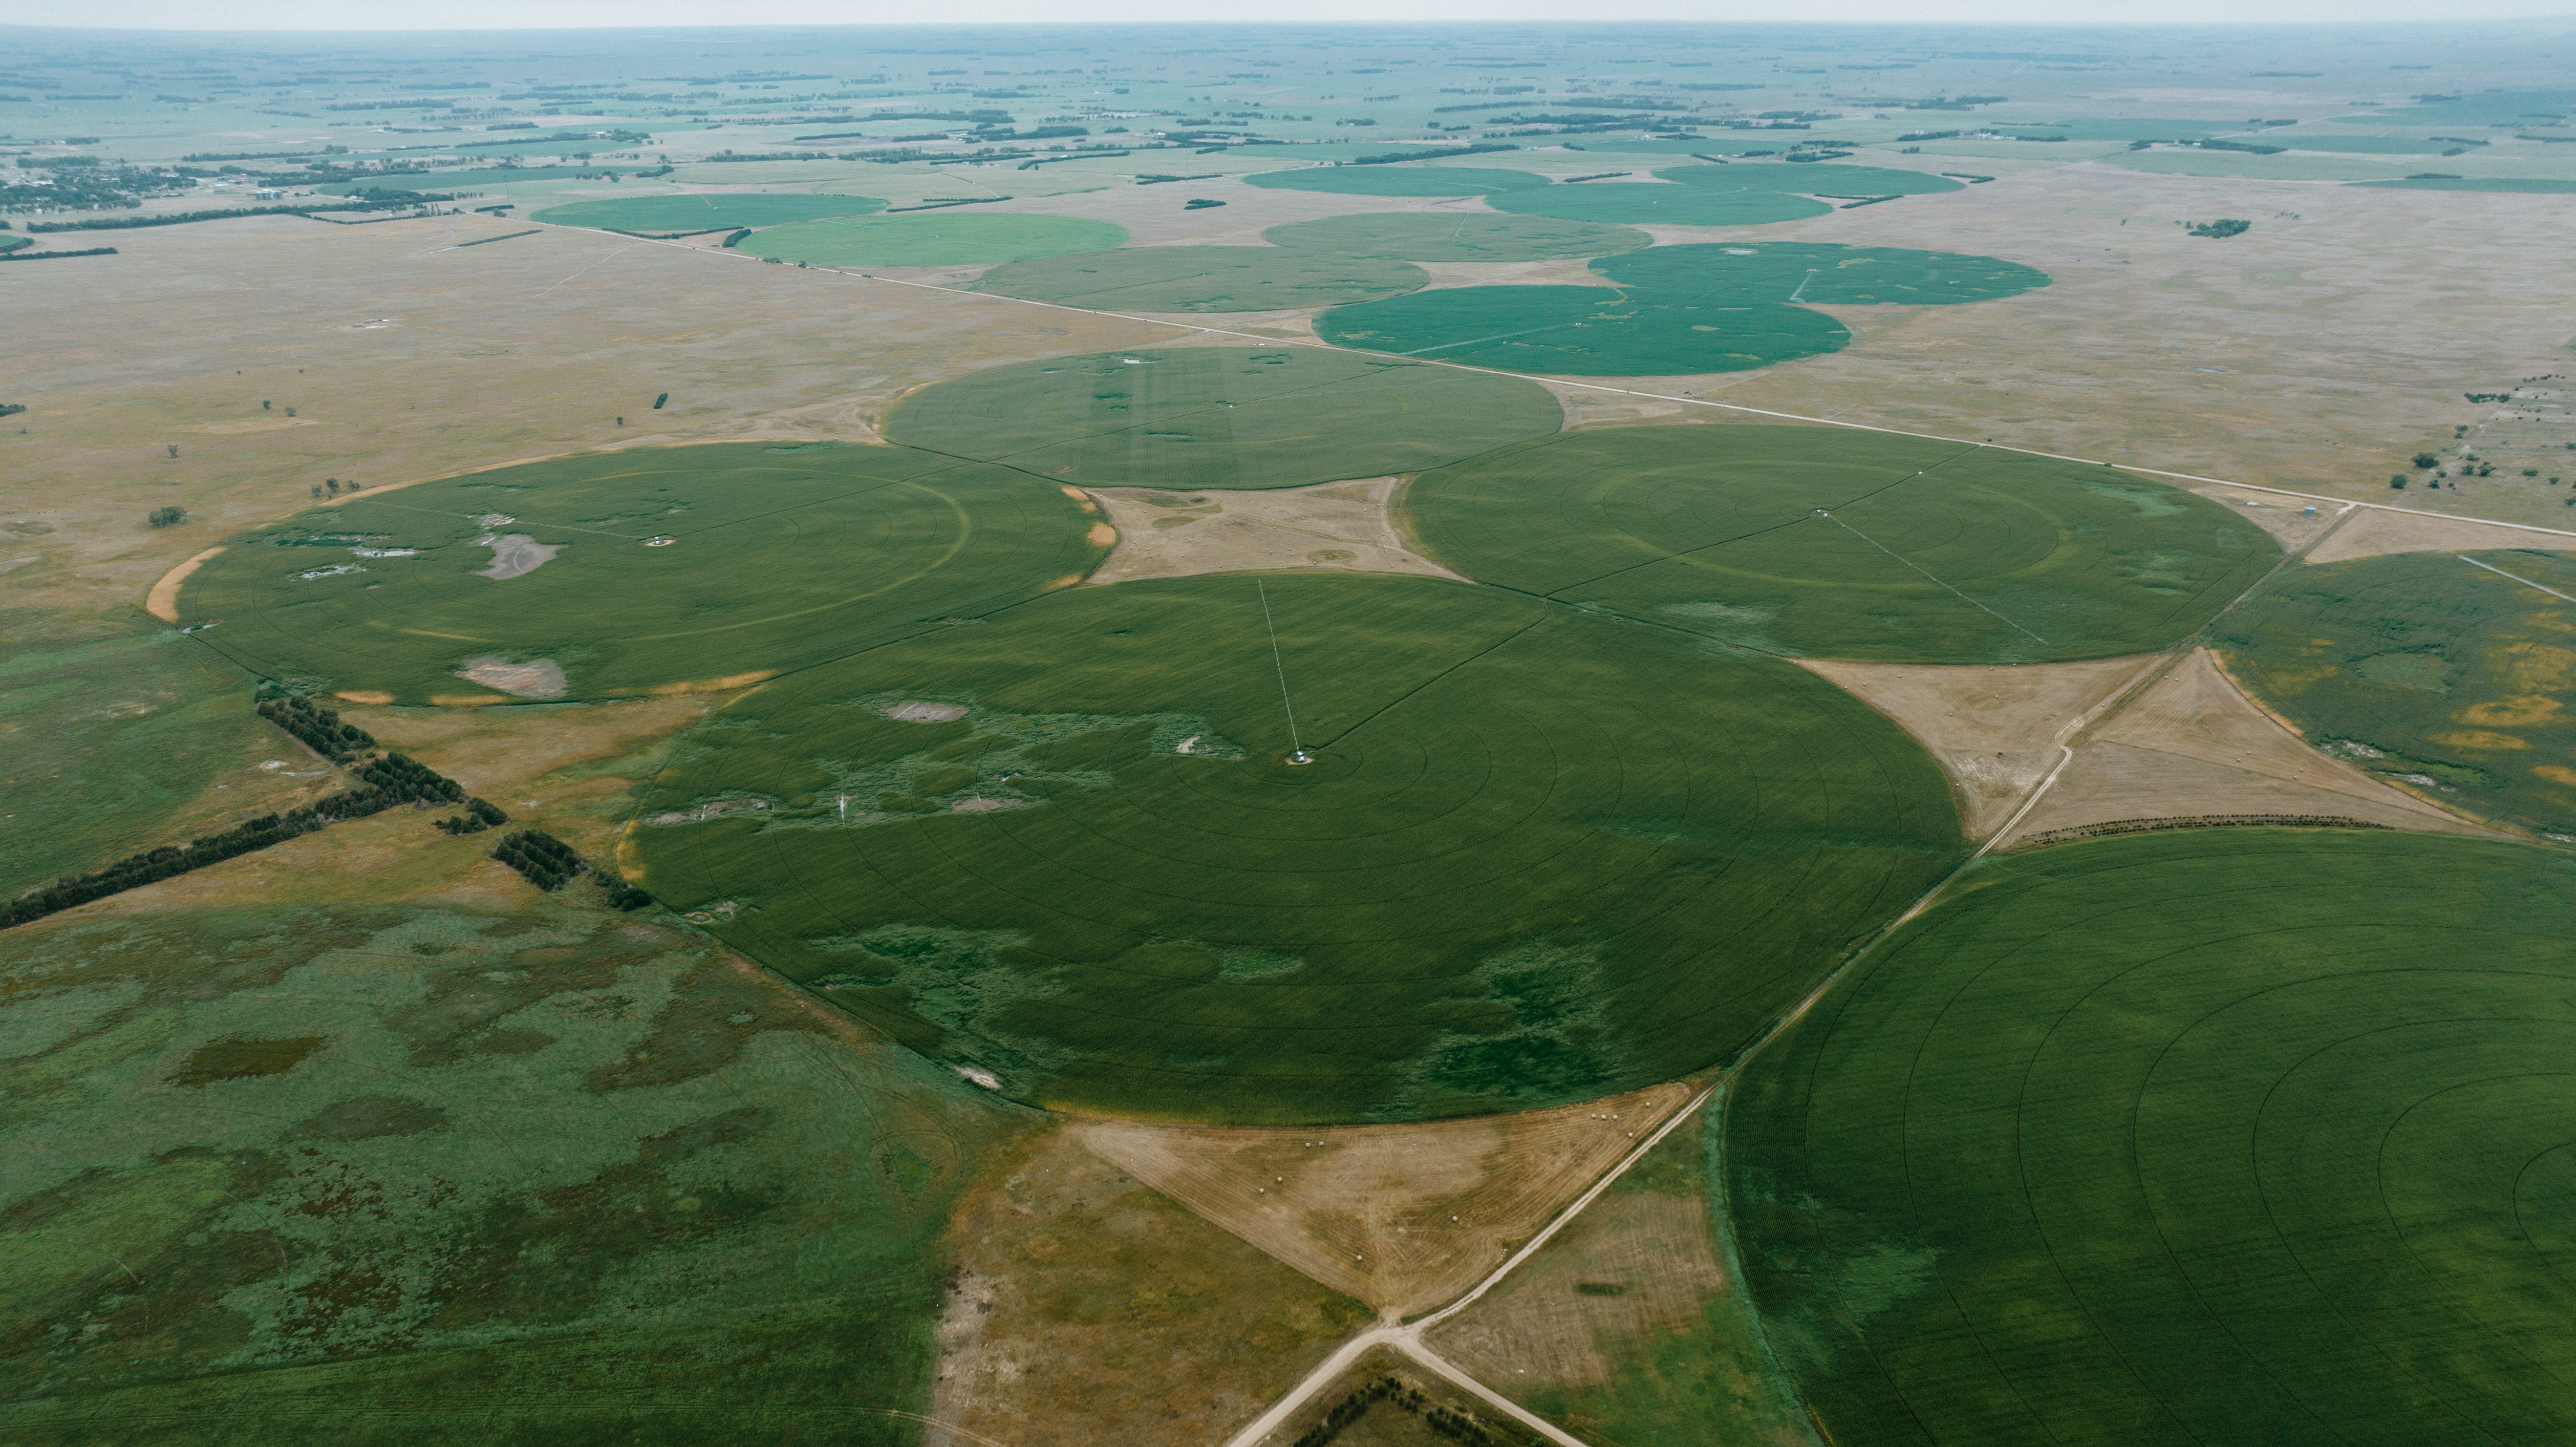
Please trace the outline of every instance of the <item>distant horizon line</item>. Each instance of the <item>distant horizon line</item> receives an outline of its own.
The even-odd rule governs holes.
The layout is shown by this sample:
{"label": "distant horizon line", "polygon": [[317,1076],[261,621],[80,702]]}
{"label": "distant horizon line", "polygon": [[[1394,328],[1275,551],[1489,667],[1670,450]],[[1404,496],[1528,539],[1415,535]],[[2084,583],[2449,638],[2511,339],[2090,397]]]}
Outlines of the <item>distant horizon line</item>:
{"label": "distant horizon line", "polygon": [[2186,30],[2456,30],[2463,25],[2576,21],[2576,2],[2561,10],[2515,13],[2502,11],[2422,19],[2214,19],[2202,17],[2118,20],[1875,18],[1821,18],[1801,20],[1694,19],[1646,14],[1605,18],[1470,17],[1348,18],[1306,20],[1176,20],[1161,18],[819,21],[788,20],[718,24],[654,23],[572,23],[541,25],[309,26],[251,24],[182,26],[106,23],[75,26],[0,22],[0,33],[215,35],[522,35],[550,33],[783,31],[1096,29],[1150,27],[1162,30],[1435,29],[1499,26],[1596,30],[1624,26],[1745,30],[1882,29],[1960,29],[2077,32],[2172,32]]}

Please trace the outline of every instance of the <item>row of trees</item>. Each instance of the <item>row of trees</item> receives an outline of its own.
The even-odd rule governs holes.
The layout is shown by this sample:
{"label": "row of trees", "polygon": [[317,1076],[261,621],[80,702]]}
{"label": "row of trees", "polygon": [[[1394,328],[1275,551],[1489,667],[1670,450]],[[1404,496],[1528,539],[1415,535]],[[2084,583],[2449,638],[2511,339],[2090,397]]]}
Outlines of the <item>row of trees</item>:
{"label": "row of trees", "polygon": [[552,892],[588,868],[571,848],[549,834],[538,830],[521,830],[506,835],[490,857],[513,868],[542,890]]}
{"label": "row of trees", "polygon": [[467,799],[465,813],[439,821],[436,827],[446,833],[459,836],[480,832],[508,822],[508,816],[496,806],[479,797]]}
{"label": "row of trees", "polygon": [[280,691],[258,703],[257,713],[335,763],[347,763],[358,750],[375,748],[377,742],[370,734],[352,724],[342,722],[337,711],[314,704],[310,699]]}
{"label": "row of trees", "polygon": [[460,785],[397,753],[371,760],[356,771],[360,786],[283,813],[271,813],[177,846],[164,846],[130,856],[92,874],[65,877],[0,906],[0,928],[6,928],[278,844],[342,820],[369,816],[405,803],[455,802],[465,797]]}
{"label": "row of trees", "polygon": [[[509,822],[503,810],[478,797],[469,798],[460,784],[397,752],[359,762],[353,769],[356,786],[307,805],[254,818],[183,845],[163,846],[131,855],[93,873],[64,877],[0,906],[0,930],[285,842],[342,820],[366,817],[403,805],[464,804],[464,813],[438,822],[439,829],[454,835],[476,833]],[[278,691],[258,704],[261,716],[344,765],[355,749],[375,747],[373,737],[302,696]],[[569,846],[540,830],[522,830],[506,835],[491,857],[513,867],[543,890],[552,891],[589,869]],[[651,894],[608,873],[596,872],[610,907],[628,912],[654,903]]]}

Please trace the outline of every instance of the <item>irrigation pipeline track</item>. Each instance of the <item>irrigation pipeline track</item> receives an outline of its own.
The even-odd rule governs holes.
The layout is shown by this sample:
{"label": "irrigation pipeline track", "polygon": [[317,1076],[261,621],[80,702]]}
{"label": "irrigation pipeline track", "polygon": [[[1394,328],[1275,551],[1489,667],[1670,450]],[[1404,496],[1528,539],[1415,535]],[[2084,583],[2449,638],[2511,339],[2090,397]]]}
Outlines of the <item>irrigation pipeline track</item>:
{"label": "irrigation pipeline track", "polygon": [[[1581,385],[1588,390],[1800,423],[1970,446],[2178,480],[2419,517],[2474,523],[2559,537],[2576,537],[2576,531],[2422,510],[2149,467],[1937,434],[1726,403],[1697,397],[1599,385],[1591,381],[1478,367],[1440,359],[1342,348],[1319,340],[1277,336],[1171,321],[1163,318],[1014,297],[928,282],[890,278],[842,268],[806,266],[809,271],[987,301],[1035,307],[1249,341],[1267,347],[1298,347],[1392,357],[1417,364],[1558,386]],[[762,259],[743,253],[667,240],[645,240],[647,244],[731,257],[754,264],[766,264]],[[597,228],[555,226],[551,229],[591,233],[628,242],[635,238]]]}
{"label": "irrigation pipeline track", "polygon": [[[1687,1101],[1477,1285],[1438,1311],[1411,1322],[1385,1322],[1356,1333],[1224,1446],[1254,1447],[1275,1433],[1369,1351],[1383,1346],[1402,1354],[1561,1447],[1590,1447],[1584,1441],[1520,1406],[1431,1350],[1423,1333],[1467,1309],[1536,1253],[1684,1121],[1708,1105],[1747,1063],[1803,1019],[1861,960],[1944,893],[2035,807],[2073,758],[2072,738],[2128,702],[2206,632],[2207,624],[2180,645],[2160,651],[2134,678],[2070,722],[2056,738],[2062,760],[2037,784],[2014,815],[1953,871],[1855,948],[1815,986],[1719,1069],[1716,1082]],[[2576,537],[2576,531],[2466,517],[1960,438],[1584,382],[1592,390],[1756,416],[1996,450],[2179,480],[2341,505],[2334,530],[2360,509],[2495,526],[2558,537]],[[1251,341],[1263,345],[1351,351],[1318,341],[1276,337],[1119,312],[1025,299],[835,268],[808,266],[837,276]],[[1414,363],[1561,386],[1564,380],[1421,357]],[[2275,571],[2322,541],[2324,534],[2286,552]],[[2225,615],[2271,576],[2269,572],[2214,617]],[[703,253],[713,249],[671,241],[649,242]],[[730,255],[760,265],[762,260],[734,250]]]}

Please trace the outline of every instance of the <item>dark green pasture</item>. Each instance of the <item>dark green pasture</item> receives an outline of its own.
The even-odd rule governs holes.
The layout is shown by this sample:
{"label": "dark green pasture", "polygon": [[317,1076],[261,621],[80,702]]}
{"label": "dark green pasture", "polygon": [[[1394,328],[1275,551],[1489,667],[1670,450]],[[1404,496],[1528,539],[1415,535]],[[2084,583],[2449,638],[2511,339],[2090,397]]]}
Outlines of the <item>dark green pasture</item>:
{"label": "dark green pasture", "polygon": [[740,249],[758,256],[821,266],[920,267],[1004,263],[1119,246],[1129,238],[1124,227],[1085,218],[1012,214],[931,214],[802,221],[765,231],[741,243]]}
{"label": "dark green pasture", "polygon": [[1730,1196],[1769,1341],[1833,1442],[2082,1447],[2410,1447],[2429,1442],[2543,1443],[2576,1440],[2576,1071],[2576,860],[2542,847],[2390,832],[2223,830],[2082,843],[1982,864],[1748,1065],[1726,1115]]}
{"label": "dark green pasture", "polygon": [[10,815],[0,836],[0,897],[10,897],[64,875],[85,872],[116,858],[179,839],[224,810],[214,786],[257,778],[256,766],[293,746],[254,713],[253,679],[156,619],[79,621],[19,608],[0,631],[0,731],[10,759],[0,774],[0,814]]}
{"label": "dark green pasture", "polygon": [[1003,462],[1037,476],[1085,485],[1172,488],[1266,488],[1421,471],[1514,442],[1552,435],[1562,424],[1562,407],[1542,386],[1515,379],[1302,347],[1147,350],[1053,359],[985,370],[923,389],[900,402],[884,420],[885,435],[909,445]]}
{"label": "dark green pasture", "polygon": [[881,210],[887,204],[883,199],[860,196],[756,193],[728,194],[664,194],[566,203],[534,212],[530,218],[543,223],[649,233],[692,233],[744,227],[759,227],[831,217],[863,215]]}
{"label": "dark green pasture", "polygon": [[[871,1447],[917,1444],[938,1371],[943,1229],[964,1183],[1027,1126],[952,1075],[882,1043],[853,1040],[700,940],[603,914],[583,882],[564,894],[503,913],[288,906],[56,920],[0,934],[8,1092],[0,1101],[0,1436],[16,1447],[304,1443],[685,1444],[779,1440]],[[489,846],[459,839],[424,846],[461,862]]]}
{"label": "dark green pasture", "polygon": [[1429,213],[1383,213],[1340,216],[1270,227],[1262,236],[1274,246],[1361,258],[1430,262],[1509,262],[1601,256],[1637,250],[1652,244],[1650,235],[1632,228],[1461,210]]}
{"label": "dark green pasture", "polygon": [[2196,495],[2125,473],[1955,443],[1856,430],[1752,425],[1696,425],[1582,431],[1485,455],[1417,478],[1403,500],[1410,524],[1430,554],[1475,579],[1780,654],[1882,661],[2013,664],[2107,656],[2162,648],[2190,634],[2262,576],[2280,555],[2270,535]]}
{"label": "dark green pasture", "polygon": [[1673,245],[1603,256],[1590,267],[1618,288],[1501,286],[1445,288],[1334,309],[1316,320],[1317,335],[1338,345],[1503,369],[1586,376],[1679,376],[1752,369],[1838,350],[1851,339],[1843,323],[1800,304],[1956,304],[2004,297],[2049,284],[2045,272],[1996,258],[1895,248],[1863,248],[1813,243],[1747,242]]}
{"label": "dark green pasture", "polygon": [[2576,837],[2576,609],[2576,560],[2563,553],[2501,551],[2459,555],[2426,553],[2356,559],[2289,570],[2219,624],[2213,635],[2234,675],[2329,753],[2458,807],[2565,838]]}
{"label": "dark green pasture", "polygon": [[1849,329],[1826,313],[1772,302],[1592,286],[1493,286],[1441,288],[1380,302],[1334,308],[1315,320],[1316,336],[1339,346],[1511,371],[1578,376],[1682,376],[1754,369],[1838,350],[1849,343]]}
{"label": "dark green pasture", "polygon": [[1548,178],[1527,172],[1480,166],[1451,166],[1443,167],[1378,165],[1372,166],[1327,166],[1257,173],[1243,178],[1254,187],[1373,197],[1459,197],[1548,187]]}
{"label": "dark green pasture", "polygon": [[1403,294],[1427,284],[1429,274],[1405,262],[1271,247],[1192,246],[1131,248],[1052,256],[998,266],[975,281],[975,289],[1000,295],[1102,310],[1187,313],[1272,311],[1341,304]]}
{"label": "dark green pasture", "polygon": [[[550,460],[365,495],[239,536],[186,582],[179,603],[189,621],[221,620],[195,637],[257,673],[325,691],[381,691],[404,703],[490,691],[454,674],[472,659],[554,660],[573,699],[633,694],[687,681],[804,666],[1019,602],[1088,572],[1102,553],[1083,503],[1009,469],[905,448],[747,443],[637,450]],[[502,553],[490,543],[517,536],[560,552],[520,577],[486,577]]]}
{"label": "dark green pasture", "polygon": [[[718,935],[946,1066],[990,1073],[1017,1100],[1155,1118],[1273,1122],[1393,1120],[1536,1107],[1665,1080],[1725,1055],[1815,982],[1845,944],[1904,907],[1956,860],[1961,841],[1946,782],[1929,757],[1882,715],[1795,666],[1489,589],[1427,579],[1283,574],[1265,583],[1281,651],[1275,664],[1255,577],[1192,578],[1070,590],[973,626],[895,645],[756,690],[710,719],[647,794],[632,846],[657,897],[704,916]],[[1280,694],[1282,665],[1312,764],[1295,766]],[[906,703],[965,709],[952,721],[905,722]]]}

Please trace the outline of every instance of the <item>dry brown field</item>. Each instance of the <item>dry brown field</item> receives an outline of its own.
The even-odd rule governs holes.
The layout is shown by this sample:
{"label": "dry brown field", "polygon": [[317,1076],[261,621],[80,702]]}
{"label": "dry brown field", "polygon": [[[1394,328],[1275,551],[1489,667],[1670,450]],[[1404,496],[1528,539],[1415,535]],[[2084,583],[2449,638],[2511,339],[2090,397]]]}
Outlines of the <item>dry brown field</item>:
{"label": "dry brown field", "polygon": [[1414,1316],[1447,1303],[1480,1281],[1692,1094],[1675,1083],[1579,1106],[1414,1125],[1276,1129],[1172,1126],[1088,1120],[1073,1128],[1090,1149],[1309,1276],[1367,1302],[1388,1318]]}

